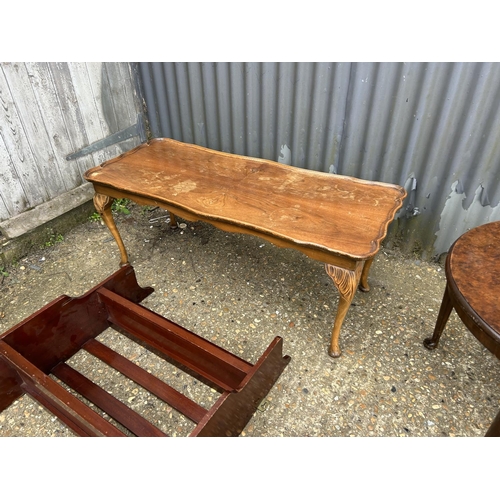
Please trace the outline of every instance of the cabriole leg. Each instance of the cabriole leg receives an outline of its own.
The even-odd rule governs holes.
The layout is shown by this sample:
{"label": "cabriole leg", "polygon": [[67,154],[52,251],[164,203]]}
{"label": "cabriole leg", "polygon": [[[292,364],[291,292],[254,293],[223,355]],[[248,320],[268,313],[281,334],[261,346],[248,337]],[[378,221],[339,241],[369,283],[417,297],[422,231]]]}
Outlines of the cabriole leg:
{"label": "cabriole leg", "polygon": [[327,273],[332,279],[340,294],[338,308],[332,332],[330,348],[329,349],[329,355],[335,358],[341,355],[338,341],[339,341],[340,330],[347,312],[351,304],[357,288],[363,266],[363,261],[358,261],[354,270],[348,270],[329,264],[325,264],[325,268]]}
{"label": "cabriole leg", "polygon": [[120,266],[128,265],[128,257],[121,237],[116,226],[112,213],[111,207],[114,199],[102,194],[96,193],[93,199],[95,207],[113,236],[119,248],[121,256]]}
{"label": "cabriole leg", "polygon": [[359,290],[363,292],[367,292],[371,289],[368,283],[368,277],[369,271],[374,259],[374,257],[372,257],[372,258],[365,261],[361,275],[359,286]]}

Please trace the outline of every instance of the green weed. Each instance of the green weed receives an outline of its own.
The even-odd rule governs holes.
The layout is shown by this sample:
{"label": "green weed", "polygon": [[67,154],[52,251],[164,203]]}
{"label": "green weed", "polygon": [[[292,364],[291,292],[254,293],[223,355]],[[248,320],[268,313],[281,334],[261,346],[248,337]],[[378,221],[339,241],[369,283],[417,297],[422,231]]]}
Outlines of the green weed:
{"label": "green weed", "polygon": [[97,222],[97,221],[101,220],[101,217],[99,213],[95,212],[88,218],[88,219],[93,222]]}
{"label": "green weed", "polygon": [[[115,199],[112,204],[111,208],[112,212],[117,213],[130,214],[130,210],[127,207],[129,203],[129,199]],[[89,220],[93,222],[101,221],[101,215],[95,211],[90,217],[89,215]]]}
{"label": "green weed", "polygon": [[57,243],[61,242],[65,239],[64,238],[61,234],[57,234],[51,233],[49,237],[48,242],[47,240],[43,246],[44,247],[49,247],[53,246]]}
{"label": "green weed", "polygon": [[112,207],[112,211],[119,213],[128,214],[130,214],[130,210],[127,207],[129,203],[129,199],[115,199],[113,202]]}

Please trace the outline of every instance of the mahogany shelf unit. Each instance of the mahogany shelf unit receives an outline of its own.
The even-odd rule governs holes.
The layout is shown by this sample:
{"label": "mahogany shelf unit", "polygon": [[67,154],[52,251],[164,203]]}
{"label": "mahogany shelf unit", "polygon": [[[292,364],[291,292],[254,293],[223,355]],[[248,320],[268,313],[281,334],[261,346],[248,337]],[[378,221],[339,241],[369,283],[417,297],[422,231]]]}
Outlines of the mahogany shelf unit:
{"label": "mahogany shelf unit", "polygon": [[[164,432],[97,384],[69,365],[67,361],[81,350],[85,350],[162,400],[196,425],[189,436],[236,436],[240,434],[264,398],[273,386],[291,359],[282,355],[282,338],[276,337],[254,365],[139,304],[145,298],[153,292],[153,287],[139,287],[133,267],[126,265],[82,296],[74,298],[64,295],[48,304],[0,336],[0,412],[26,393],[66,424],[77,436],[124,436],[128,434],[99,414],[89,405],[66,389],[59,381],[102,410],[132,434],[138,436],[167,436]],[[124,333],[141,345],[217,391],[219,396],[208,410],[95,338],[110,327]]]}

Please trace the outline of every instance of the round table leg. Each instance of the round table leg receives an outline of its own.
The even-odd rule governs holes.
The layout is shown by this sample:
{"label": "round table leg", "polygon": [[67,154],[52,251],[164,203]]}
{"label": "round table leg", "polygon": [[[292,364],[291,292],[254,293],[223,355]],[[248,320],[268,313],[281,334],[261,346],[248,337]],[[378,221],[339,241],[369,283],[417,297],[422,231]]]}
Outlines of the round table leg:
{"label": "round table leg", "polygon": [[446,287],[442,301],[435,327],[434,331],[433,336],[424,340],[423,343],[426,348],[430,350],[434,349],[438,346],[439,340],[453,308],[448,289],[448,287]]}
{"label": "round table leg", "polygon": [[485,435],[485,437],[500,437],[500,411],[499,411],[496,416]]}

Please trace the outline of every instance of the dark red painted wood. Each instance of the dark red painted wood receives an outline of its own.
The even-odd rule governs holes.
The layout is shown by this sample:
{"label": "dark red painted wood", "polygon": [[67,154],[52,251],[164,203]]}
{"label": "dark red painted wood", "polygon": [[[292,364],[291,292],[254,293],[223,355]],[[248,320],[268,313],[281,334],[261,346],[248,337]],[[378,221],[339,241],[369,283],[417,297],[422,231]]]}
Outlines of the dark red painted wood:
{"label": "dark red painted wood", "polygon": [[[61,297],[38,311],[0,337],[0,411],[26,392],[80,436],[125,436],[122,431],[102,417],[50,377],[49,372],[87,400],[93,403],[134,434],[141,436],[166,436],[163,432],[99,386],[66,364],[66,360],[82,348],[162,399],[197,424],[191,436],[230,436],[239,434],[291,359],[282,355],[282,339],[277,336],[255,365],[242,359],[136,303],[151,293],[153,289],[139,287],[132,267],[128,265],[79,298]],[[222,394],[211,409],[207,410],[106,346],[93,338],[111,325],[128,331],[131,336],[149,345],[189,373],[194,373],[211,384],[216,384]]]}
{"label": "dark red painted wood", "polygon": [[240,434],[264,398],[273,386],[279,376],[290,361],[291,357],[282,355],[283,338],[276,337],[249,373],[242,386],[238,392],[225,392],[211,409],[205,418],[192,432],[190,436],[236,436]]}
{"label": "dark red painted wood", "polygon": [[[74,298],[65,295],[56,299],[1,335],[1,339],[34,364],[47,375],[55,365],[68,359],[78,352],[84,342],[97,336],[109,327],[105,306],[100,302],[97,293],[97,289],[105,289],[118,293],[128,300],[135,302],[142,300],[153,292],[152,287],[143,288],[138,285],[133,268],[129,265],[122,268],[95,287],[80,297]],[[13,375],[13,371],[0,360],[0,411],[4,410],[16,399],[22,395]]]}
{"label": "dark red painted wood", "polygon": [[65,363],[60,363],[51,371],[54,375],[72,389],[97,406],[111,417],[137,436],[150,437],[163,437],[167,435],[131,409],[126,405],[80,373]]}
{"label": "dark red painted wood", "polygon": [[21,380],[20,384],[23,389],[41,404],[58,417],[80,436],[124,436],[122,432],[91,409],[27,360],[15,350],[4,342],[0,340],[0,355],[6,363],[15,369]]}
{"label": "dark red painted wood", "polygon": [[141,306],[129,302],[107,290],[101,290],[99,294],[107,308],[109,321],[151,345],[169,356],[201,374],[225,390],[236,390],[241,384],[252,365],[223,349],[195,334]]}
{"label": "dark red painted wood", "polygon": [[95,356],[133,381],[140,385],[197,424],[205,415],[207,410],[191,400],[184,395],[114,351],[96,340],[89,340],[83,347],[86,351]]}

